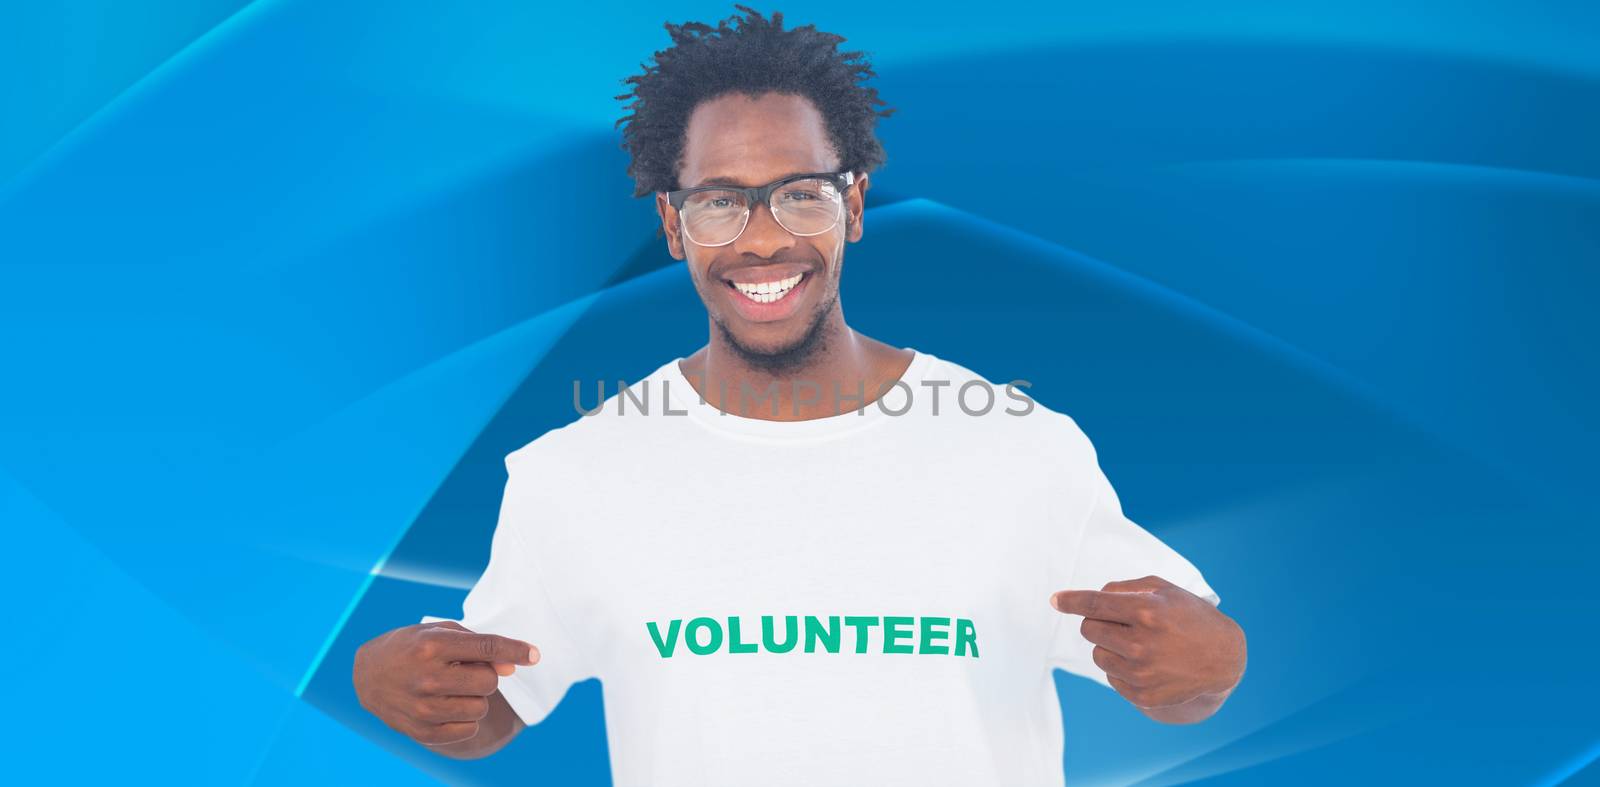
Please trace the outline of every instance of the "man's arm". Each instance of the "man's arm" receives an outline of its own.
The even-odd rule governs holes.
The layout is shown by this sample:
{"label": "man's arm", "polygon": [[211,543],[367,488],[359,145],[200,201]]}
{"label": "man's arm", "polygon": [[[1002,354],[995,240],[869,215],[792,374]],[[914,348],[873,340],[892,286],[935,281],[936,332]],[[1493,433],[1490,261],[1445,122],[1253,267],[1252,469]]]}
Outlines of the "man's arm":
{"label": "man's arm", "polygon": [[523,730],[526,726],[509,705],[502,694],[498,690],[488,698],[489,707],[488,713],[478,724],[478,731],[473,737],[452,743],[435,745],[424,743],[429,749],[439,754],[457,759],[476,759],[485,757],[497,751]]}
{"label": "man's arm", "polygon": [[1091,658],[1106,674],[1111,687],[1151,719],[1172,724],[1196,723],[1212,716],[1241,680],[1247,660],[1246,641],[1242,627],[1207,601],[1163,579],[1153,576],[1129,581],[1108,583],[1100,590],[1064,590],[1051,595],[1051,603],[1059,612],[1084,616],[1080,630],[1084,638],[1095,645]]}

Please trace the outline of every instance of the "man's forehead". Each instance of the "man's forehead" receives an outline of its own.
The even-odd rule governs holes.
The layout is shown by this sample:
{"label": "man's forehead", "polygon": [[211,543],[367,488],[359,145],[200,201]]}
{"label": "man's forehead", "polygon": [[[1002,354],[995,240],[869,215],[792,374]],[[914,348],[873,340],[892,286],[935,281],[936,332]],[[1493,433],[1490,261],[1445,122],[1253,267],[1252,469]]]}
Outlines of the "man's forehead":
{"label": "man's forehead", "polygon": [[686,163],[681,173],[682,187],[687,188],[702,185],[760,186],[794,175],[837,171],[836,158],[829,149],[827,156],[795,154],[790,156],[767,154],[759,157],[731,155],[721,162],[708,162],[707,166],[695,168]]}
{"label": "man's forehead", "polygon": [[798,173],[833,171],[839,163],[822,117],[809,100],[796,96],[769,93],[754,99],[738,93],[704,102],[693,111],[688,124],[680,180],[681,188],[712,183],[755,186]]}

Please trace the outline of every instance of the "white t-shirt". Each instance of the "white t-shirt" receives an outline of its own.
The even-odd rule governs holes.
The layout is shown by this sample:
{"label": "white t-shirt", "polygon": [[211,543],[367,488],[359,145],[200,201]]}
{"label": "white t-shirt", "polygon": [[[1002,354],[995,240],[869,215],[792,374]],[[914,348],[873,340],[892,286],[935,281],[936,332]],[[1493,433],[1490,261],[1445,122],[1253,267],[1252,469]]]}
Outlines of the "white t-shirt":
{"label": "white t-shirt", "polygon": [[1088,440],[1073,420],[952,363],[918,351],[901,383],[878,401],[825,418],[785,422],[727,414],[700,399],[673,359],[589,416],[545,434],[505,457],[509,476],[487,569],[466,598],[461,623],[471,630],[523,639],[541,648],[541,661],[500,679],[500,691],[525,724],[540,723],[576,681],[600,678],[614,783],[621,786],[814,785],[1062,785],[1063,727],[1051,670],[1059,668],[1106,683],[1078,629],[1082,619],[1050,608],[1050,593],[1156,574],[1217,604],[1218,598],[1192,564],[1125,516]]}

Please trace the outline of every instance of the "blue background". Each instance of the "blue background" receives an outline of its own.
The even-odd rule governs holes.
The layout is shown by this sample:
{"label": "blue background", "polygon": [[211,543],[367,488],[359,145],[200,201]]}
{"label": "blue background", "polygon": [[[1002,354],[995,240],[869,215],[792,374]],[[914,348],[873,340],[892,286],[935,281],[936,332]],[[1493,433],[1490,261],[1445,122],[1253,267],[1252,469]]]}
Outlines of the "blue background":
{"label": "blue background", "polygon": [[[928,4],[805,3],[789,19],[839,33],[872,55],[882,96],[898,113],[879,124],[889,163],[873,175],[864,242],[849,247],[843,301],[857,330],[960,362],[993,379],[1030,379],[1034,396],[1083,425],[1131,516],[1195,561],[1250,635],[1250,671],[1218,716],[1192,728],[1151,723],[1104,687],[1057,672],[1067,726],[1065,770],[1072,785],[1402,782],[1546,785],[1600,781],[1594,436],[1600,235],[1600,7],[1592,2],[1457,2],[1413,9],[1375,0],[1333,2]],[[155,779],[181,783],[609,783],[598,683],[579,684],[546,722],[487,760],[461,763],[427,753],[358,708],[349,660],[360,641],[426,614],[451,616],[484,564],[509,451],[571,419],[570,380],[635,379],[706,341],[705,317],[684,270],[667,256],[647,200],[633,200],[616,129],[623,78],[668,41],[661,22],[727,17],[726,3],[466,4],[205,0],[144,3],[7,3],[0,16],[0,511],[4,535],[6,758],[25,780]]]}

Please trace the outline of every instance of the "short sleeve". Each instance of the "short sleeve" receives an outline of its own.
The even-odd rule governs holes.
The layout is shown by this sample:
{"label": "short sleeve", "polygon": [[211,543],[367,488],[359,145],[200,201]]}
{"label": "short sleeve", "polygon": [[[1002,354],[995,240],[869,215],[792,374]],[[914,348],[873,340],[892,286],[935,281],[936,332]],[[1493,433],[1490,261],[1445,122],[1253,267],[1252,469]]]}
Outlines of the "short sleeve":
{"label": "short sleeve", "polygon": [[525,542],[524,528],[537,525],[540,515],[529,496],[519,492],[519,485],[527,482],[513,475],[507,482],[496,527],[492,536],[488,565],[464,600],[461,625],[474,632],[496,634],[529,642],[540,650],[540,662],[530,666],[519,666],[513,675],[499,677],[499,688],[508,703],[526,725],[532,726],[546,718],[573,684],[596,675],[569,633],[542,582],[534,555]]}
{"label": "short sleeve", "polygon": [[[1077,549],[1066,561],[1072,567],[1058,589],[1079,589],[1098,590],[1110,582],[1136,579],[1151,575],[1158,576],[1216,605],[1220,599],[1193,564],[1158,538],[1124,516],[1118,496],[1097,464],[1093,464],[1095,498],[1077,533]],[[1105,673],[1093,661],[1091,655],[1094,645],[1083,638],[1080,631],[1083,617],[1062,613],[1049,655],[1051,665],[1109,686]]]}

